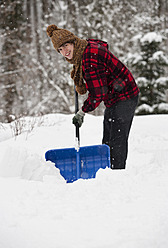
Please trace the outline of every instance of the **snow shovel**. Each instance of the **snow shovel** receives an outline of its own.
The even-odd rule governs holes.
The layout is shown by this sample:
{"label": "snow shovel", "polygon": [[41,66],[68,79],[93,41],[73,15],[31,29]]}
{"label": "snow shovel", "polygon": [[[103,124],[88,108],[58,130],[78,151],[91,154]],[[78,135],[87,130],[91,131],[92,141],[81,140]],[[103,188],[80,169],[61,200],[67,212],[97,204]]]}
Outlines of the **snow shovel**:
{"label": "snow shovel", "polygon": [[[80,147],[79,127],[80,126],[76,125],[76,137],[77,147],[75,148],[70,148],[58,149],[50,150],[45,153],[45,157],[46,161],[50,161],[54,163],[56,167],[60,169],[60,174],[63,176],[67,183],[69,183],[78,180],[79,178],[86,179],[95,178],[96,176],[96,172],[101,168],[105,169],[106,167],[110,167],[110,150],[109,146],[105,145],[106,144],[100,145],[88,146]],[[78,94],[75,89],[75,113],[77,113],[78,109]]]}

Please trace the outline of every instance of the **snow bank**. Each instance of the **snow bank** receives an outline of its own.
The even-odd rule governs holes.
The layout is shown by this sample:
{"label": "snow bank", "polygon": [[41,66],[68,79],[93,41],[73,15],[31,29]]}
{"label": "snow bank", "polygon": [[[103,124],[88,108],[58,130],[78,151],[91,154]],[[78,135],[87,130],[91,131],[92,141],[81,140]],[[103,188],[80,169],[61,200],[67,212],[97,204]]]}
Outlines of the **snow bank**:
{"label": "snow bank", "polygon": [[[168,131],[167,127],[168,115],[142,116],[135,117],[132,128],[129,141],[129,153],[126,171],[116,171],[108,169],[98,171],[96,179],[84,180],[79,180],[71,184],[66,184],[53,164],[44,160],[45,151],[53,148],[74,147],[75,130],[71,123],[72,115],[47,115],[41,127],[37,126],[30,132],[25,131],[17,137],[11,137],[8,130],[0,129],[0,137],[4,137],[0,144],[1,155],[0,160],[0,195],[1,199],[0,210],[0,248],[47,248],[63,248],[67,247],[90,248],[109,248],[113,247],[122,248],[155,248],[159,247],[167,248],[168,244],[167,238],[168,220],[168,184],[167,180],[168,168]],[[86,115],[84,124],[81,130],[81,146],[97,144],[101,143],[103,117],[97,117]]]}

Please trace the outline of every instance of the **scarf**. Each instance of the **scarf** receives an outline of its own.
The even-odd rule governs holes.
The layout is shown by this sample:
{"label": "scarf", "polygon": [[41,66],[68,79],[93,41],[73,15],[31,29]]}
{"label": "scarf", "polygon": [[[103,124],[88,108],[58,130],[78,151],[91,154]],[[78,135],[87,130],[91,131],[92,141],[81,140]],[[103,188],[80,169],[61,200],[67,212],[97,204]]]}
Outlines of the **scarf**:
{"label": "scarf", "polygon": [[66,58],[66,59],[69,63],[73,64],[73,68],[71,72],[71,77],[74,81],[75,87],[76,87],[76,91],[81,95],[85,94],[87,91],[86,86],[83,79],[82,66],[82,56],[85,49],[88,43],[87,41],[79,38],[76,38],[74,44],[73,58],[71,59]]}

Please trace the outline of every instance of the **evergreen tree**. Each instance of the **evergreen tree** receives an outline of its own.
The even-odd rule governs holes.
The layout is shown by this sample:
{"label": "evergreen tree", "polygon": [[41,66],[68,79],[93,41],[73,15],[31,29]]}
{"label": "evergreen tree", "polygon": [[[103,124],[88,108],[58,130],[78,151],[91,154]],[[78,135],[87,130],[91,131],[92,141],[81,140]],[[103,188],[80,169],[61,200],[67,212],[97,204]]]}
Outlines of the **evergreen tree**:
{"label": "evergreen tree", "polygon": [[165,110],[162,109],[163,103],[167,103],[166,102],[166,91],[168,88],[168,77],[164,77],[165,75],[165,70],[168,66],[168,59],[160,47],[163,39],[163,37],[155,32],[149,32],[139,39],[140,49],[140,54],[134,54],[131,59],[132,61],[132,65],[135,69],[137,77],[137,82],[141,93],[139,102],[139,106],[137,110],[137,114],[144,114],[165,113],[167,108],[165,104]]}

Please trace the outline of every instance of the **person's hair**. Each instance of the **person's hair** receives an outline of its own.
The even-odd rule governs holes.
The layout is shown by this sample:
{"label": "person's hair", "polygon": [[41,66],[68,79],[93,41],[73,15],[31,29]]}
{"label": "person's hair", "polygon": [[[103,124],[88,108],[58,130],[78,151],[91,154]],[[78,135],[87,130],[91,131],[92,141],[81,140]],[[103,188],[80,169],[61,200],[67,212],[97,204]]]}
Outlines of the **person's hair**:
{"label": "person's hair", "polygon": [[[73,44],[75,43],[75,40],[71,40],[69,41],[68,41],[62,44],[60,47],[63,46],[68,43]],[[60,54],[59,48],[57,50]]]}

